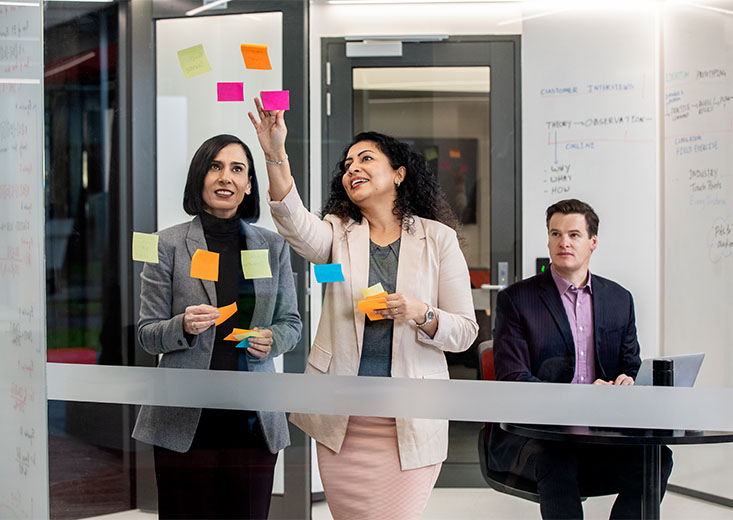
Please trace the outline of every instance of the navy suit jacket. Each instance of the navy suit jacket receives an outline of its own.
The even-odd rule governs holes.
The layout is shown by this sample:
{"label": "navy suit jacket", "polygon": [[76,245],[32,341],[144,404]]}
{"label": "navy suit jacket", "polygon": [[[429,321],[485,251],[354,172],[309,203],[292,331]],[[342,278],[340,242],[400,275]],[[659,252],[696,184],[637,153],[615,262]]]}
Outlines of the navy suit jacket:
{"label": "navy suit jacket", "polygon": [[[517,283],[498,293],[493,351],[496,380],[571,383],[575,369],[575,347],[570,325],[558,291],[549,268],[548,271]],[[631,293],[614,282],[593,274],[591,279],[593,308],[596,378],[613,381],[621,372],[635,378],[641,363],[635,323],[634,303]],[[492,428],[489,445],[489,467],[497,471],[509,471],[516,461],[520,451],[527,439],[506,433],[496,423]]]}

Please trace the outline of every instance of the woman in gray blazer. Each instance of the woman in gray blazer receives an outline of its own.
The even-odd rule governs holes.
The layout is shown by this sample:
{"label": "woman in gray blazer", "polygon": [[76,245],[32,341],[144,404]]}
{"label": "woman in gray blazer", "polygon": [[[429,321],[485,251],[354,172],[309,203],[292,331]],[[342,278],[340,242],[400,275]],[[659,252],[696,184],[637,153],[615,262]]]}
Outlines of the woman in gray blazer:
{"label": "woman in gray blazer", "polygon": [[[277,234],[251,224],[259,218],[259,192],[251,151],[240,139],[230,135],[218,135],[204,142],[194,155],[189,169],[183,202],[184,208],[194,219],[159,232],[158,264],[146,263],[142,273],[141,305],[137,336],[143,348],[151,354],[161,354],[160,367],[274,372],[273,358],[293,349],[299,339],[302,326],[298,312],[289,249],[283,238]],[[288,427],[284,413],[272,412],[143,406],[133,433],[134,438],[154,445],[155,464],[160,518],[267,518],[277,452],[289,444]],[[241,268],[240,250],[267,250],[272,278],[245,279]],[[219,253],[218,282],[190,277],[192,256],[200,249]],[[262,337],[250,337],[247,346],[223,339],[236,328],[257,329]],[[219,313],[216,308],[237,303],[237,311],[222,323],[214,325]]]}

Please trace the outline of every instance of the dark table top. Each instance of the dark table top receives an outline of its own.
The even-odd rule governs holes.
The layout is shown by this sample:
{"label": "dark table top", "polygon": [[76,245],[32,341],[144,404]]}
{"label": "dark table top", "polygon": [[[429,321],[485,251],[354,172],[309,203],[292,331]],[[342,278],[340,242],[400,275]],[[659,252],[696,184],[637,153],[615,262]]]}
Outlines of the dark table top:
{"label": "dark table top", "polygon": [[668,430],[602,427],[571,426],[553,425],[530,425],[507,423],[501,423],[501,428],[507,432],[526,437],[545,440],[595,444],[643,445],[666,444],[700,444],[733,442],[733,432],[704,431],[692,430]]}

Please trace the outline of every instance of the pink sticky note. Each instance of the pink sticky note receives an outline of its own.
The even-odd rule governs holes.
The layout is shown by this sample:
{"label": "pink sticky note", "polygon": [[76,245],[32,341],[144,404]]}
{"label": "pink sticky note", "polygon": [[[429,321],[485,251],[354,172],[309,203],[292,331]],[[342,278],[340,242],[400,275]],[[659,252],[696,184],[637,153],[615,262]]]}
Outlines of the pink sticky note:
{"label": "pink sticky note", "polygon": [[289,110],[290,107],[289,102],[289,91],[262,91],[261,94],[262,105],[264,110]]}
{"label": "pink sticky note", "polygon": [[460,172],[465,174],[469,172],[469,166],[465,164],[461,164],[459,167]]}
{"label": "pink sticky note", "polygon": [[451,163],[448,161],[441,161],[439,164],[439,169],[445,169],[447,170],[451,168]]}
{"label": "pink sticky note", "polygon": [[241,82],[219,82],[217,85],[217,99],[219,102],[236,101],[244,101],[244,84]]}

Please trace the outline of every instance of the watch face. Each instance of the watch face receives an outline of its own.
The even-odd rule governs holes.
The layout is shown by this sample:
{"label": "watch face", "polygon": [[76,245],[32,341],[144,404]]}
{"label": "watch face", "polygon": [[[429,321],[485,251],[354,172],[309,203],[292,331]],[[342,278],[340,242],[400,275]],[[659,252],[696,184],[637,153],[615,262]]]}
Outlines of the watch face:
{"label": "watch face", "polygon": [[435,316],[435,313],[433,309],[431,308],[429,308],[426,314],[426,321],[428,322],[433,320]]}

